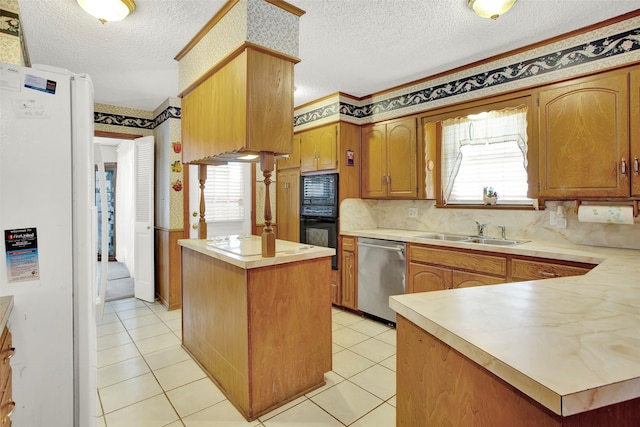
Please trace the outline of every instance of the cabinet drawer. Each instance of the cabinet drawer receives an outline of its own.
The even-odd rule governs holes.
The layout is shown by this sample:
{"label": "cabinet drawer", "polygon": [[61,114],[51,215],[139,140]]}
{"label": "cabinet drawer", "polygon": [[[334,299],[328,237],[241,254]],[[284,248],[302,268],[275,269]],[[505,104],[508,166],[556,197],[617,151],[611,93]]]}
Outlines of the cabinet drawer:
{"label": "cabinet drawer", "polygon": [[418,262],[450,267],[457,270],[464,270],[502,276],[506,276],[506,269],[507,261],[505,257],[466,252],[461,252],[449,250],[445,250],[419,245],[411,245],[409,249],[409,260],[413,262]]}
{"label": "cabinet drawer", "polygon": [[540,261],[535,261],[519,259],[512,259],[512,281],[534,280],[559,277],[582,275],[588,272],[594,266],[576,266],[552,263]]}
{"label": "cabinet drawer", "polygon": [[355,252],[356,242],[356,238],[354,237],[350,237],[344,236],[342,239],[342,247],[343,251]]}

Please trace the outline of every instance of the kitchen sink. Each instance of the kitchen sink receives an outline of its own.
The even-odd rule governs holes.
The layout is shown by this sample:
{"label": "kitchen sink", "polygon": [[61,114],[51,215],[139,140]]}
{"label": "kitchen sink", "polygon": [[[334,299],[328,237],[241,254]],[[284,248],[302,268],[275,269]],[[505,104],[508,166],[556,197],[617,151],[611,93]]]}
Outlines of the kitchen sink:
{"label": "kitchen sink", "polygon": [[513,246],[528,242],[525,240],[501,239],[496,238],[473,236],[468,236],[452,234],[438,233],[423,234],[425,235],[415,236],[419,238],[448,241],[452,241],[473,243],[497,246]]}
{"label": "kitchen sink", "polygon": [[469,240],[469,236],[456,235],[450,234],[434,233],[430,233],[432,234],[427,234],[419,236],[417,236],[418,238],[433,239],[451,241],[467,241]]}
{"label": "kitchen sink", "polygon": [[476,243],[489,245],[502,246],[513,246],[518,244],[525,243],[526,241],[502,239],[489,238],[475,237],[470,237],[467,241],[471,243]]}

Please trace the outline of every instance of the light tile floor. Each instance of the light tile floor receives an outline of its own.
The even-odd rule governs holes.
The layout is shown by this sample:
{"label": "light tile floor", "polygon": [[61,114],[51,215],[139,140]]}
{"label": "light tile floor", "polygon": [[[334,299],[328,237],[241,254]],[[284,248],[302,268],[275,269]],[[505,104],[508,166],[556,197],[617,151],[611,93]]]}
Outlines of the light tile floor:
{"label": "light tile floor", "polygon": [[325,373],[326,385],[252,422],[247,422],[185,351],[181,347],[181,310],[168,311],[161,305],[148,303],[133,298],[107,303],[103,320],[98,326],[98,427],[172,427],[261,426],[265,427],[310,426],[395,427],[395,401],[396,331],[390,326],[332,307],[333,345],[333,371]]}

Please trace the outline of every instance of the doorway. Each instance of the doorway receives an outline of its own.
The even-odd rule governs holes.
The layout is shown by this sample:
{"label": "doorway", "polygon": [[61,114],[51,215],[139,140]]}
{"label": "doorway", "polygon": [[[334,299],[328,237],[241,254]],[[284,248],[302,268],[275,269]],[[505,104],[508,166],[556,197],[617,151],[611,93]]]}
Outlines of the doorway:
{"label": "doorway", "polygon": [[155,298],[153,229],[154,210],[154,140],[152,136],[139,138],[123,135],[123,137],[95,137],[94,142],[99,150],[105,166],[106,184],[106,209],[99,208],[104,219],[108,221],[108,235],[109,267],[116,275],[108,272],[104,295],[101,291],[101,298],[107,299],[109,294],[117,294],[120,299],[131,295],[151,303]]}
{"label": "doorway", "polygon": [[[108,251],[108,262],[116,262],[116,194],[115,190],[116,186],[117,167],[117,163],[110,162],[105,164],[106,192],[107,205],[104,217],[108,222]],[[98,245],[97,256],[98,261],[102,261],[102,230],[101,223],[103,219],[103,212],[99,195],[99,191],[98,172],[96,167],[95,181],[96,192],[95,196],[98,219]]]}

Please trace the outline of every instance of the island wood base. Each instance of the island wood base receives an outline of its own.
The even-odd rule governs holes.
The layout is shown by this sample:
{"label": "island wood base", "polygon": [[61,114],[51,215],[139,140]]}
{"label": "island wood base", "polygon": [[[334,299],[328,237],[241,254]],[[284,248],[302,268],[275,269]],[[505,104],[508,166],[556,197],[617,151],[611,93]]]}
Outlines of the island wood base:
{"label": "island wood base", "polygon": [[183,346],[218,385],[228,398],[247,420],[252,420],[324,384],[324,373],[332,369],[330,274],[331,258],[326,257],[250,269],[244,269],[187,248],[182,247],[182,286]]}
{"label": "island wood base", "polygon": [[555,414],[474,362],[403,317],[397,315],[397,372],[396,427],[453,426],[470,426],[479,427],[520,426],[543,427],[560,426],[583,427],[590,426],[607,427],[640,426],[640,398],[566,417]]}

